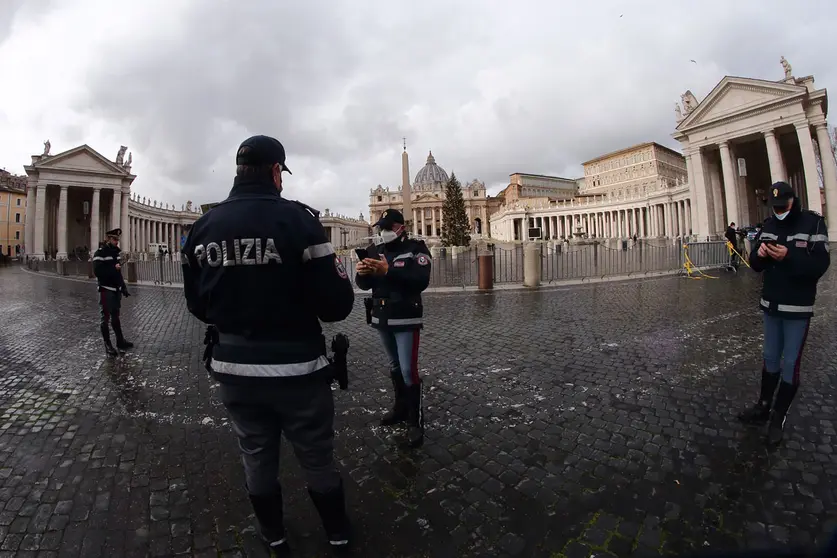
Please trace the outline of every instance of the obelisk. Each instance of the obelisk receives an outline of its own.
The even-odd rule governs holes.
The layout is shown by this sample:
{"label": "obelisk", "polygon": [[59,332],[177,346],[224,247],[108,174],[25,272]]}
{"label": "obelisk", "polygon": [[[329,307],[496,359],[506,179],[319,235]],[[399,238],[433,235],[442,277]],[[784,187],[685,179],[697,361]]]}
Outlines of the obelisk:
{"label": "obelisk", "polygon": [[405,221],[405,225],[408,231],[412,233],[413,232],[413,220],[411,204],[411,191],[409,169],[408,155],[406,151],[406,138],[404,138],[404,143],[402,157],[402,211]]}

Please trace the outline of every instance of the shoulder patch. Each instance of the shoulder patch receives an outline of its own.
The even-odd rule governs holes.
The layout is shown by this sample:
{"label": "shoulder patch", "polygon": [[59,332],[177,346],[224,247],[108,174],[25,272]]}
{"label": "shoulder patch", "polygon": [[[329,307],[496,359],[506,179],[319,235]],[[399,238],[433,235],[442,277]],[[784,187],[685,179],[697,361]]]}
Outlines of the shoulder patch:
{"label": "shoulder patch", "polygon": [[335,255],[335,267],[338,274],[342,279],[348,279],[348,275],[346,270],[339,256]]}
{"label": "shoulder patch", "polygon": [[302,207],[305,210],[315,217],[318,218],[319,214],[318,210],[314,209],[307,205],[303,203],[296,200],[288,200],[295,204]]}
{"label": "shoulder patch", "polygon": [[430,258],[425,254],[419,254],[417,258],[416,259],[418,265],[423,266],[427,266],[430,262]]}

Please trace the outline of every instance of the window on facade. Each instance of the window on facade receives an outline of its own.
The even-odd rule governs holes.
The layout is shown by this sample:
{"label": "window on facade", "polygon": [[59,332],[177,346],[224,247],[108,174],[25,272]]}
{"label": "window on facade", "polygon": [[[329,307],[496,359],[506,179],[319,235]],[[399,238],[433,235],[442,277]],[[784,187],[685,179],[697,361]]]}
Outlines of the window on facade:
{"label": "window on facade", "polygon": [[377,201],[380,202],[382,201],[382,196],[377,196]]}
{"label": "window on facade", "polygon": [[20,231],[15,231],[15,240],[19,240],[20,238]]}
{"label": "window on facade", "polygon": [[21,200],[19,197],[16,201],[16,204],[18,207],[21,206]]}
{"label": "window on facade", "polygon": [[20,223],[20,213],[16,213],[15,216],[15,221],[16,223]]}

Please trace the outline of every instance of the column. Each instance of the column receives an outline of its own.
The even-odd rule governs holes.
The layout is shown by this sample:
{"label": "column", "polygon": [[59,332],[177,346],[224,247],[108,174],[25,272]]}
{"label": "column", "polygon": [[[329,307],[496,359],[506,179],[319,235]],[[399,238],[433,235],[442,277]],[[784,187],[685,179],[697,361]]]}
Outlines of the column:
{"label": "column", "polygon": [[113,188],[113,196],[110,217],[109,230],[121,227],[120,223],[121,215],[121,189],[117,188]]}
{"label": "column", "polygon": [[704,163],[700,148],[697,148],[687,156],[687,163],[691,169],[691,173],[689,177],[694,183],[694,209],[693,214],[696,226],[694,232],[696,235],[704,237],[710,234],[710,228],[708,199]]}
{"label": "column", "polygon": [[30,177],[28,181],[26,192],[27,194],[26,201],[24,238],[22,243],[26,256],[32,256],[34,247],[34,228],[35,214],[37,199],[37,191],[36,182]]}
{"label": "column", "polygon": [[44,246],[46,203],[46,185],[38,184],[37,189],[36,204],[34,224],[34,239],[33,254],[36,259],[44,259]]}
{"label": "column", "polygon": [[57,221],[57,250],[56,259],[67,259],[67,210],[68,186],[60,186],[60,190],[58,210]]}
{"label": "column", "polygon": [[820,151],[825,195],[826,210],[825,214],[829,228],[828,235],[831,240],[837,243],[837,164],[835,160],[831,142],[826,123],[820,123],[815,126]]}
{"label": "column", "polygon": [[90,251],[91,255],[95,252],[101,241],[99,228],[100,218],[100,188],[95,186],[93,187],[92,200],[90,212]]}
{"label": "column", "polygon": [[787,180],[783,159],[778,141],[773,130],[763,132],[767,150],[771,179],[771,183]]}
{"label": "column", "polygon": [[693,234],[694,228],[694,224],[693,215],[694,207],[692,199],[686,201],[688,209],[686,213],[687,223],[687,234]]}
{"label": "column", "polygon": [[647,237],[646,230],[646,220],[647,212],[645,208],[640,208],[640,235],[643,239]]}
{"label": "column", "polygon": [[129,208],[130,190],[122,191],[121,202],[121,211],[120,222],[122,227],[128,229],[123,231],[123,238],[125,239],[121,244],[121,249],[126,252],[130,252],[132,249],[131,224],[129,218]]}
{"label": "column", "polygon": [[721,142],[719,146],[720,150],[722,168],[724,183],[724,189],[727,213],[727,226],[730,222],[734,222],[740,226],[739,208],[738,206],[737,185],[736,175],[728,142]]}
{"label": "column", "polygon": [[796,129],[801,149],[808,201],[808,209],[822,214],[822,207],[818,182],[819,182],[816,164],[816,160],[809,126],[807,122],[796,126]]}

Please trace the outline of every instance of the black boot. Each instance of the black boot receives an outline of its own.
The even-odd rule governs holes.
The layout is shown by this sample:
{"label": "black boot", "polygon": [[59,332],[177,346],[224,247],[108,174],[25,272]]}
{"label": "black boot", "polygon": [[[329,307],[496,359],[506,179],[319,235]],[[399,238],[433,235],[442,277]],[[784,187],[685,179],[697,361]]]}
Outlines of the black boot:
{"label": "black boot", "polygon": [[123,335],[120,321],[113,321],[112,324],[116,338],[116,347],[121,350],[128,350],[134,347],[133,343],[126,340]]}
{"label": "black boot", "polygon": [[258,495],[248,494],[259,526],[259,532],[266,542],[269,548],[277,552],[289,550],[285,533],[283,522],[283,514],[281,488],[274,495]]}
{"label": "black boot", "polygon": [[763,368],[761,382],[761,393],[758,402],[750,408],[742,412],[738,416],[739,420],[748,424],[764,424],[770,417],[770,411],[774,396],[775,391],[780,379],[780,373],[770,374]]}
{"label": "black boot", "polygon": [[779,386],[774,409],[771,417],[766,440],[767,444],[771,446],[775,446],[782,442],[783,436],[783,431],[787,413],[799,386],[782,381]]}
{"label": "black boot", "polygon": [[407,418],[407,407],[405,388],[406,388],[400,368],[391,368],[390,373],[394,391],[395,402],[392,410],[383,415],[380,421],[380,426],[390,426],[404,422]]}
{"label": "black boot", "polygon": [[423,444],[424,425],[422,391],[422,382],[420,381],[416,384],[405,388],[408,406],[407,429],[407,447],[414,448]]}
{"label": "black boot", "polygon": [[345,509],[345,497],[342,479],[338,487],[327,493],[314,492],[309,487],[308,491],[320,517],[330,544],[335,551],[344,551],[348,550],[350,539],[350,525]]}
{"label": "black boot", "polygon": [[107,356],[111,357],[118,356],[118,353],[111,343],[109,332],[107,324],[101,324],[100,328],[105,345],[106,352]]}

